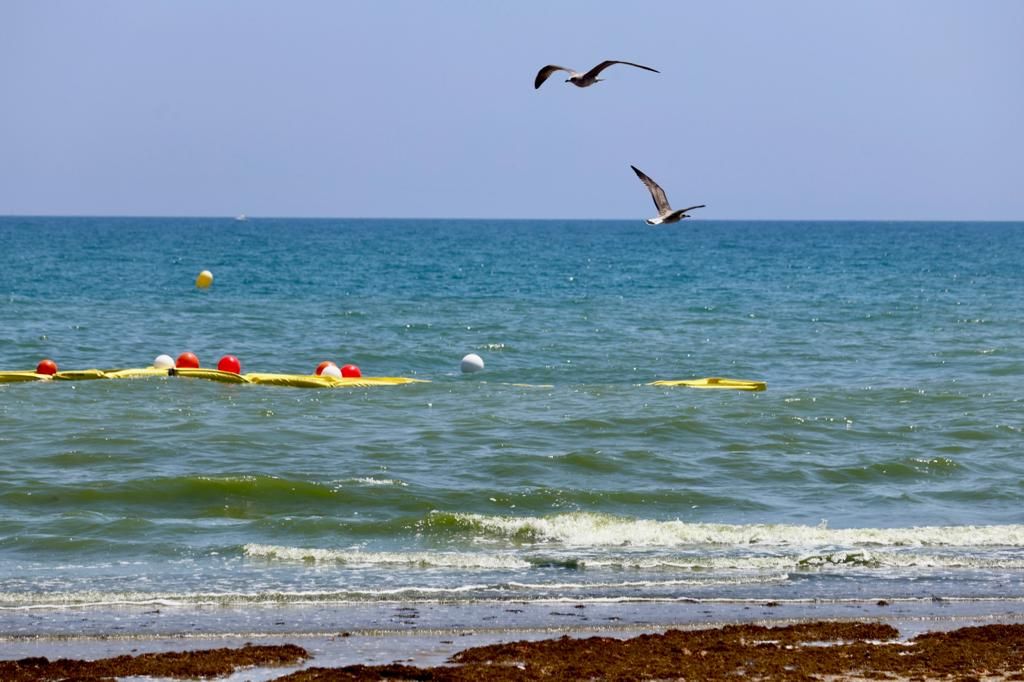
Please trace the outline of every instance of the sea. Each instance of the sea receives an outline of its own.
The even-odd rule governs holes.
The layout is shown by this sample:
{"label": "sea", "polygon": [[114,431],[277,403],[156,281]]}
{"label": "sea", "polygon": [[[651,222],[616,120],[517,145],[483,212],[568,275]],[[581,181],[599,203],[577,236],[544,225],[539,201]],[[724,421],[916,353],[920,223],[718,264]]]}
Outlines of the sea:
{"label": "sea", "polygon": [[[688,622],[771,612],[793,615],[930,611],[946,606],[1024,614],[1024,223],[691,220],[661,229],[630,221],[583,220],[2,217],[0,221],[0,370],[30,370],[47,357],[66,370],[148,367],[159,354],[195,353],[206,368],[232,353],[246,372],[311,374],[320,361],[357,365],[366,377],[409,377],[421,382],[357,388],[308,388],[224,383],[184,377],[0,383],[0,641],[33,638],[475,629]],[[764,381],[764,392],[659,386],[651,382],[709,377]],[[484,361],[482,372],[461,372],[461,359],[472,352]],[[202,269],[215,275],[209,289],[194,286]]]}

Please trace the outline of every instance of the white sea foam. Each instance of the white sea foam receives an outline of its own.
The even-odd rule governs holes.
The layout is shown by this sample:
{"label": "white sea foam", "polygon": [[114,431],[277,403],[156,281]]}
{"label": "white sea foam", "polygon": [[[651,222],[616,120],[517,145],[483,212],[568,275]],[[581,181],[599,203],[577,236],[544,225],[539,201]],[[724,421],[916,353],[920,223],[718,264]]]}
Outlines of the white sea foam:
{"label": "white sea foam", "polygon": [[571,590],[599,590],[640,592],[675,587],[704,587],[720,585],[730,585],[769,584],[785,582],[790,576],[786,573],[772,573],[768,574],[720,576],[715,578],[712,574],[686,579],[617,581],[601,582],[563,582],[541,583],[507,582],[509,587],[532,591]]}
{"label": "white sea foam", "polygon": [[336,488],[344,487],[349,484],[354,484],[366,486],[394,486],[407,487],[409,483],[396,479],[382,479],[371,477],[358,477],[356,478],[346,479],[339,481],[335,484]]}
{"label": "white sea foam", "polygon": [[22,593],[0,592],[0,611],[24,611],[114,607],[169,608],[184,608],[200,606],[301,605],[414,599],[423,600],[450,599],[466,593],[476,594],[496,589],[492,586],[477,584],[467,584],[451,587],[411,586],[383,589],[357,589],[337,591],[280,591],[200,593],[187,592],[177,593],[110,592],[90,591],[70,592]]}
{"label": "white sea foam", "polygon": [[983,551],[968,553],[954,549],[940,548],[928,551],[917,548],[879,546],[870,550],[822,548],[816,551],[794,546],[787,551],[765,545],[751,545],[741,549],[711,556],[682,549],[638,552],[626,546],[623,551],[584,556],[565,554],[538,554],[528,551],[515,554],[500,552],[368,552],[360,550],[294,547],[251,544],[243,548],[247,556],[272,561],[333,564],[350,568],[384,567],[389,566],[429,570],[438,568],[474,571],[534,571],[544,568],[582,570],[687,572],[687,579],[702,584],[725,577],[730,581],[737,579],[736,573],[751,576],[777,576],[799,571],[823,569],[907,569],[1024,570],[1024,554]]}
{"label": "white sea foam", "polygon": [[217,597],[206,595],[184,594],[151,594],[136,592],[112,593],[96,591],[72,592],[20,593],[0,592],[0,611],[8,611],[89,607],[127,606],[146,607],[173,607],[187,605],[217,605],[221,600]]}
{"label": "white sea foam", "polygon": [[424,551],[402,552],[371,552],[348,549],[327,549],[292,547],[256,544],[248,544],[243,548],[246,556],[287,561],[343,564],[347,566],[375,566],[391,564],[428,568],[481,569],[517,569],[528,568],[533,564],[513,554],[461,552],[428,552]]}
{"label": "white sea foam", "polygon": [[886,546],[897,547],[1024,547],[1024,525],[950,526],[831,529],[824,523],[817,525],[757,524],[743,525],[633,519],[600,514],[582,512],[543,517],[488,516],[477,514],[445,514],[460,523],[489,535],[539,543],[556,543],[568,547],[678,547],[717,545],[730,547],[756,545],[768,547]]}

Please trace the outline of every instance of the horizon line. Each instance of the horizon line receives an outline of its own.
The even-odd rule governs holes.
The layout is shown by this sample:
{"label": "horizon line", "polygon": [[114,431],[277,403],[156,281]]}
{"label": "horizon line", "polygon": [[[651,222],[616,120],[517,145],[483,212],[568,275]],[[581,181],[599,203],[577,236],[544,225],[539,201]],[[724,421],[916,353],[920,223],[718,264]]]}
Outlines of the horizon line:
{"label": "horizon line", "polygon": [[[387,216],[335,216],[313,215],[245,215],[245,220],[239,220],[239,216],[216,214],[207,215],[197,214],[180,214],[160,215],[156,214],[26,213],[0,213],[0,219],[17,218],[55,218],[162,219],[189,219],[222,220],[236,222],[249,222],[275,220],[352,220],[375,221],[412,221],[423,220],[514,222],[635,222],[643,223],[645,219],[631,217],[613,218],[575,217],[571,218],[551,217],[544,218],[530,217],[459,217],[429,216],[409,217]],[[1023,223],[1024,218],[847,218],[832,217],[828,218],[718,218],[690,217],[686,222],[859,222],[918,223],[922,222],[943,223]]]}

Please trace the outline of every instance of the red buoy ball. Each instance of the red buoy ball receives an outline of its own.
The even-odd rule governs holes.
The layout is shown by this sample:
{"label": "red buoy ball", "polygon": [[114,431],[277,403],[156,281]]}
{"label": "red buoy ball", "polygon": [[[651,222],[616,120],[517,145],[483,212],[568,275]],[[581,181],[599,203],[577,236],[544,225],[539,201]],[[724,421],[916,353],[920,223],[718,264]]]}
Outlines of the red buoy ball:
{"label": "red buoy ball", "polygon": [[219,361],[217,367],[218,371],[229,372],[239,374],[241,373],[241,364],[238,358],[232,355],[224,355]]}
{"label": "red buoy ball", "polygon": [[184,352],[178,356],[175,365],[178,368],[199,368],[200,366],[199,360],[197,356],[190,352]]}
{"label": "red buoy ball", "polygon": [[322,375],[324,369],[329,366],[336,366],[335,362],[329,361],[322,361],[317,367],[314,374],[318,376]]}
{"label": "red buoy ball", "polygon": [[50,375],[55,375],[58,371],[58,365],[52,360],[47,358],[40,361],[37,366],[36,371],[37,374]]}
{"label": "red buoy ball", "polygon": [[362,376],[361,372],[358,366],[351,364],[347,364],[342,367],[341,370],[342,377],[347,378],[358,378]]}

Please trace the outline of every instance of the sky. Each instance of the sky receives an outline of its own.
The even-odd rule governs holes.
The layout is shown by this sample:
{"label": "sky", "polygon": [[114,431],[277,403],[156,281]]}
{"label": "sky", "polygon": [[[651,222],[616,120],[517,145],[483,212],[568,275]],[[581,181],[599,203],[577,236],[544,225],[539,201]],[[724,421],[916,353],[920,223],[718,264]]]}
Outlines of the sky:
{"label": "sky", "polygon": [[[698,217],[712,219],[1024,220],[1024,0],[645,0],[641,2],[425,0],[91,0],[0,0],[0,215],[73,215],[635,219],[656,215],[650,196],[629,168],[634,164],[660,183],[675,207],[706,203]],[[629,60],[656,68],[659,74],[619,65],[604,71],[605,82],[579,90],[558,74],[535,91],[533,77],[545,63],[585,70],[605,59]]]}

